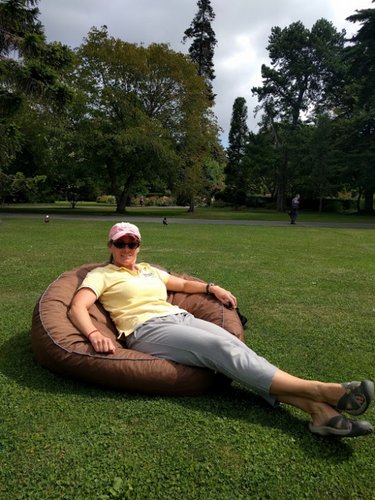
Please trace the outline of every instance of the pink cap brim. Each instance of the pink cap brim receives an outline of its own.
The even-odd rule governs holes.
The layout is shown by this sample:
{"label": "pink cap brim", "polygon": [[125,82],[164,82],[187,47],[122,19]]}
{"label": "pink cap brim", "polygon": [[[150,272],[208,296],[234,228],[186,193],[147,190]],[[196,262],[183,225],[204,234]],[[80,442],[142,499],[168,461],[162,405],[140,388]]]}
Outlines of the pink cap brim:
{"label": "pink cap brim", "polygon": [[140,241],[139,236],[136,234],[132,232],[128,231],[119,231],[115,236],[111,238],[113,240],[111,241],[116,241],[121,238],[125,236],[130,236],[138,241]]}

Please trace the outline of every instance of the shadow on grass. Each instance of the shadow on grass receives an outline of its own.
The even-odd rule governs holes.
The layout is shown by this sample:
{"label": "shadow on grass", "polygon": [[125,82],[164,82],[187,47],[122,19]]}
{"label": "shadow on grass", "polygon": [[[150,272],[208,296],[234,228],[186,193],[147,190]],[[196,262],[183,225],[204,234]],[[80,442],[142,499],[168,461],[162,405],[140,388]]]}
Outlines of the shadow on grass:
{"label": "shadow on grass", "polygon": [[[187,397],[178,397],[164,396],[165,400],[172,402],[187,409],[228,419],[228,422],[242,420],[248,420],[251,424],[265,428],[279,429],[282,433],[291,437],[293,445],[297,444],[305,455],[336,463],[346,462],[352,455],[352,449],[347,442],[339,439],[319,438],[311,435],[307,429],[307,421],[295,415],[283,405],[273,409],[260,397],[235,383],[215,390],[203,396]],[[15,335],[3,342],[0,348],[0,372],[18,385],[40,393],[85,395],[91,398],[105,398],[117,400],[125,396],[123,392],[101,387],[67,377],[57,375],[42,367],[35,361],[31,347],[30,332],[26,331]],[[134,402],[147,399],[160,398],[160,396],[126,393],[127,401]]]}
{"label": "shadow on grass", "polygon": [[[296,445],[301,449],[307,460],[310,458],[337,463],[347,462],[352,456],[353,450],[347,441],[333,438],[320,438],[312,435],[309,431],[307,425],[307,419],[293,414],[297,410],[292,410],[285,405],[272,409],[261,397],[234,383],[226,389],[195,398],[179,398],[178,403],[190,410],[200,411],[234,421],[243,420],[249,421],[253,425],[263,428],[278,429],[284,436],[289,436],[286,442],[286,446],[290,445],[291,448]],[[278,440],[274,432],[270,431],[270,441]]]}

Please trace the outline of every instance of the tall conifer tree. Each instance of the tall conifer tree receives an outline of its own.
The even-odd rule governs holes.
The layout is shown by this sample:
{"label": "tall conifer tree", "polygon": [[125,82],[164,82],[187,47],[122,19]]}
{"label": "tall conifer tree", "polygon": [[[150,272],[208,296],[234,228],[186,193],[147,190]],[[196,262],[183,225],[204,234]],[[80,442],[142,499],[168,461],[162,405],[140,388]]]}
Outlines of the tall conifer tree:
{"label": "tall conifer tree", "polygon": [[226,177],[226,185],[231,194],[236,209],[240,203],[241,194],[246,190],[245,174],[243,167],[242,160],[246,152],[246,145],[248,141],[249,133],[247,122],[248,115],[246,101],[244,97],[237,97],[234,102],[233,107],[228,141],[229,145],[227,151],[228,163],[225,171]]}
{"label": "tall conifer tree", "polygon": [[215,77],[213,60],[215,47],[217,43],[214,30],[212,29],[211,22],[215,19],[215,14],[212,8],[210,0],[198,0],[197,4],[198,10],[189,28],[184,33],[183,42],[185,43],[188,38],[193,40],[189,49],[189,54],[192,60],[197,66],[199,75],[205,79],[210,99],[213,103],[215,96],[212,89],[212,82]]}

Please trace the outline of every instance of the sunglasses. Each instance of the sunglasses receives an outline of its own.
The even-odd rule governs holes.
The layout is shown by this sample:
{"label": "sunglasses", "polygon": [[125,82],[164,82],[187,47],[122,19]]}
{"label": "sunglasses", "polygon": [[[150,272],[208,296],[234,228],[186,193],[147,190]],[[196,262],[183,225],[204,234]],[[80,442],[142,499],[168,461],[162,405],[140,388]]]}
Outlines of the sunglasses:
{"label": "sunglasses", "polygon": [[112,241],[112,244],[118,249],[123,249],[127,247],[132,250],[133,250],[139,247],[139,242],[135,241],[127,243],[123,241],[119,240],[120,241]]}

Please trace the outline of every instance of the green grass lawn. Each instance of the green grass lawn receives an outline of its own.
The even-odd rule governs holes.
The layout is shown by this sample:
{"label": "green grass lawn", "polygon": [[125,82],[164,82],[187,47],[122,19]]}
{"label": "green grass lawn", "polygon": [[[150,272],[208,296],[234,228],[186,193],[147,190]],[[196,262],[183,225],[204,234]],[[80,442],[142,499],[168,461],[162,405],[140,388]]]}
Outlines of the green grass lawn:
{"label": "green grass lawn", "polygon": [[[152,397],[122,393],[92,386],[52,374],[34,362],[30,344],[31,314],[40,294],[62,272],[85,263],[103,261],[107,258],[106,235],[112,222],[52,220],[48,225],[37,219],[1,219],[0,213],[0,416],[0,500],[21,499],[206,499],[373,499],[375,488],[373,465],[375,435],[350,440],[321,439],[310,434],[307,428],[308,416],[287,406],[273,411],[258,397],[236,384],[220,392],[198,397]],[[282,368],[299,376],[327,381],[345,381],[375,377],[374,353],[375,231],[362,229],[345,229],[177,224],[164,228],[157,223],[139,223],[143,238],[141,260],[159,264],[178,272],[187,272],[228,288],[237,296],[241,312],[249,318],[246,340],[255,350]],[[365,415],[375,425],[375,405]]]}

